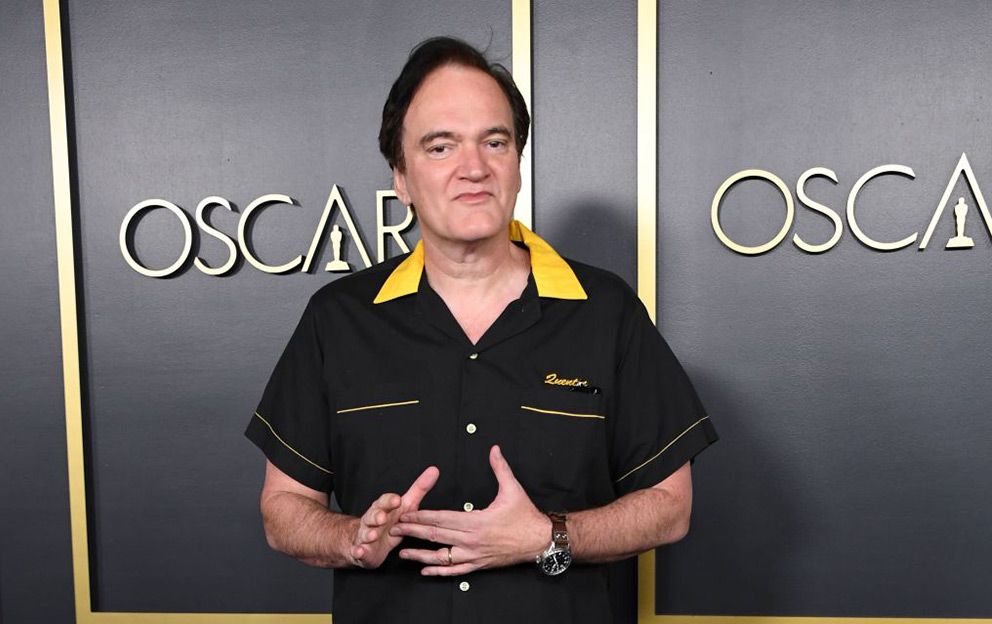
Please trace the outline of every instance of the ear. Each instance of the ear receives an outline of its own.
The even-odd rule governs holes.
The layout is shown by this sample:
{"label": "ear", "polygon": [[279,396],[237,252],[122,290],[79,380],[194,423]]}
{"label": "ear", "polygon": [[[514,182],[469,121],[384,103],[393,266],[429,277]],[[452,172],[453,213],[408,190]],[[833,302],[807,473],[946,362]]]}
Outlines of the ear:
{"label": "ear", "polygon": [[405,174],[400,171],[398,167],[393,167],[393,186],[398,198],[404,205],[408,206],[412,203],[411,198],[407,190]]}
{"label": "ear", "polygon": [[521,162],[521,158],[518,154],[517,171],[517,178],[516,191],[518,195],[522,188]]}

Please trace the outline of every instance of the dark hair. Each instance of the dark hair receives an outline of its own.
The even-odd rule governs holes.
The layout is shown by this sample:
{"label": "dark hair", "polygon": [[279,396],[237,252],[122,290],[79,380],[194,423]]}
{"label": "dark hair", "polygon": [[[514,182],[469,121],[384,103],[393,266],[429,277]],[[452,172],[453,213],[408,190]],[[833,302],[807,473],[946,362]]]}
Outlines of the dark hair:
{"label": "dark hair", "polygon": [[437,37],[423,41],[413,49],[399,76],[393,84],[383,108],[381,125],[379,133],[379,147],[390,166],[402,172],[405,168],[402,147],[403,122],[410,103],[426,77],[435,70],[446,65],[459,65],[480,70],[494,79],[508,99],[513,114],[514,142],[519,156],[522,152],[527,141],[530,117],[523,97],[516,86],[509,71],[499,63],[490,63],[480,51],[462,40],[450,37]]}

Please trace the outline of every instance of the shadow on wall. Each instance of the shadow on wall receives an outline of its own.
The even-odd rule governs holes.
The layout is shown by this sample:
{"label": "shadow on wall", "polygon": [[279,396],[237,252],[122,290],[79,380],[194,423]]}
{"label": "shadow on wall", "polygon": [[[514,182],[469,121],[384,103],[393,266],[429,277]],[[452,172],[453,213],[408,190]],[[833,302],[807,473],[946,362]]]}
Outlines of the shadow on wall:
{"label": "shadow on wall", "polygon": [[608,270],[622,277],[632,288],[636,288],[636,219],[624,217],[630,210],[607,201],[587,200],[555,208],[550,214],[563,215],[545,228],[541,222],[536,222],[541,228],[537,233],[548,241],[562,256]]}
{"label": "shadow on wall", "polygon": [[796,489],[788,484],[789,460],[777,454],[758,429],[741,419],[741,415],[758,413],[760,405],[749,405],[749,398],[701,369],[688,371],[720,435],[720,441],[701,455],[693,467],[694,495],[692,527],[685,541],[658,550],[656,586],[657,611],[666,614],[723,615],[779,615],[801,600],[802,587],[793,586],[791,578],[804,557],[804,546],[812,531],[801,510],[802,502],[789,497]]}

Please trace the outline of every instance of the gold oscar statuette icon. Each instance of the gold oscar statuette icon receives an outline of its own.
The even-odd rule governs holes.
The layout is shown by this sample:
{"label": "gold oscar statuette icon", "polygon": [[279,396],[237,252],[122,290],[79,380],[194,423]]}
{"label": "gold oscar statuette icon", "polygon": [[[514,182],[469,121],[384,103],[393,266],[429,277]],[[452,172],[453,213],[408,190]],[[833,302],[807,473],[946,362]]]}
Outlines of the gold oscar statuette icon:
{"label": "gold oscar statuette icon", "polygon": [[341,259],[342,243],[343,235],[338,225],[334,225],[330,235],[332,246],[333,260],[327,263],[324,270],[332,272],[346,272],[351,270],[350,265]]}
{"label": "gold oscar statuette icon", "polygon": [[956,229],[956,235],[947,242],[945,249],[969,249],[974,247],[974,242],[972,238],[964,235],[965,224],[968,208],[963,198],[959,198],[954,210]]}

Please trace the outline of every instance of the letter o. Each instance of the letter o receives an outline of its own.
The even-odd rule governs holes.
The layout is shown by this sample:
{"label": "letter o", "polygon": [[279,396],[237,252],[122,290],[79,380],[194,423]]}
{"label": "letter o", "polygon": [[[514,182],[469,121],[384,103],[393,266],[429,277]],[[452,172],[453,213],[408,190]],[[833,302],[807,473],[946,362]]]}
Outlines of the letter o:
{"label": "letter o", "polygon": [[[119,241],[122,254],[129,265],[136,271],[144,275],[157,278],[166,277],[177,271],[187,261],[192,249],[192,229],[187,215],[176,205],[168,201],[160,199],[150,199],[141,202],[132,207],[126,215],[122,223],[119,236]],[[127,243],[127,236],[132,220],[143,210],[156,208],[164,207],[176,215],[179,219],[184,231],[184,247],[179,257],[173,264],[166,268],[157,270],[149,269],[140,264],[134,257]]]}
{"label": "letter o", "polygon": [[[720,187],[714,197],[711,208],[711,221],[714,232],[723,244],[732,250],[745,255],[756,255],[764,253],[775,247],[784,239],[792,225],[794,217],[794,203],[790,191],[783,181],[773,173],[757,169],[747,169],[739,172],[727,178]],[[719,221],[719,207],[726,192],[735,184],[743,180],[752,178],[761,178],[773,183],[779,190],[786,200],[787,216],[783,226],[773,239],[763,245],[755,246],[745,246],[732,241],[724,232]]]}

